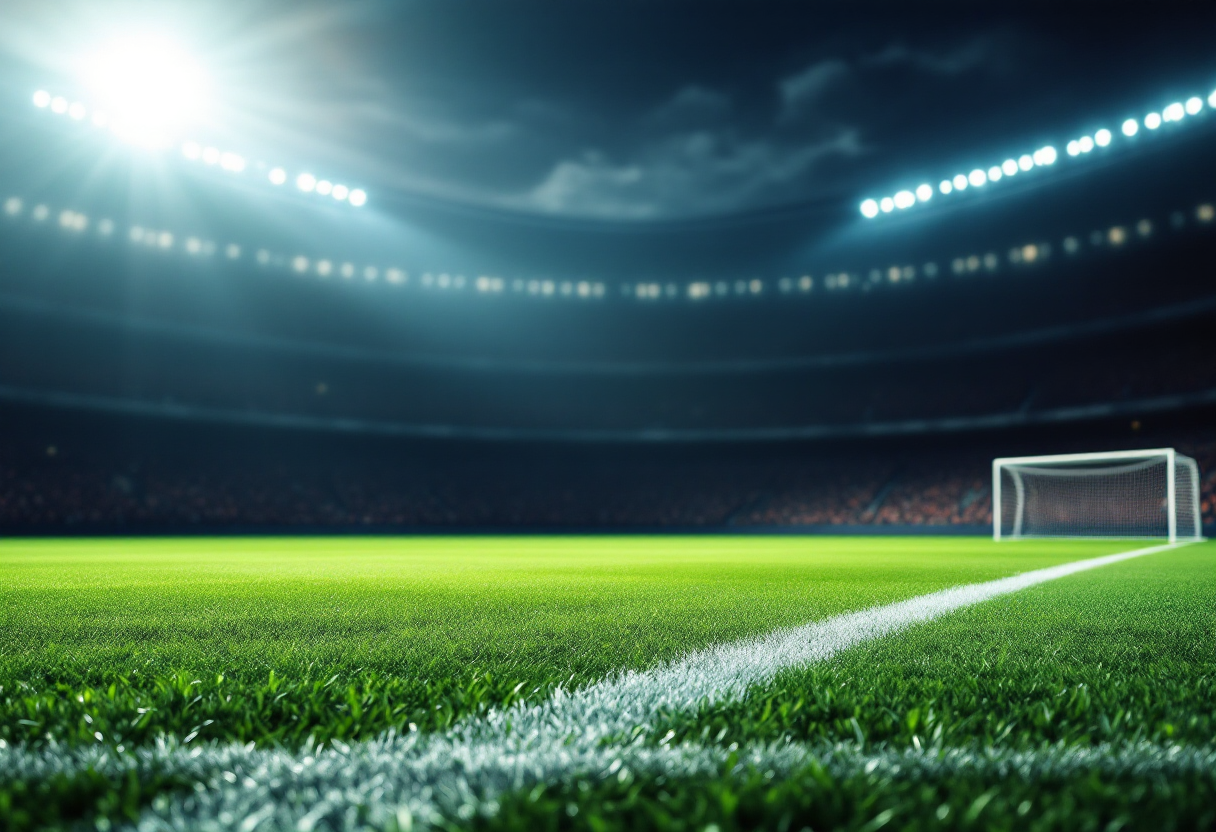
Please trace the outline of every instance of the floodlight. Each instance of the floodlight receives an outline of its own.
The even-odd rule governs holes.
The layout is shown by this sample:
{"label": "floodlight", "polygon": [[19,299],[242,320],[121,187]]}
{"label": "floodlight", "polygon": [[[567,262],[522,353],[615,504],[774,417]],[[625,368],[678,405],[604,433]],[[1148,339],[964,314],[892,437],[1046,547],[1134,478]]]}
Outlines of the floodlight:
{"label": "floodlight", "polygon": [[1070,156],[1075,156],[1079,155],[1081,151],[1079,142],[1072,140],[1066,144],[1066,153]]}
{"label": "floodlight", "polygon": [[209,107],[210,83],[200,65],[176,43],[157,33],[137,33],[125,37],[88,56],[79,64],[79,75],[92,92],[94,103],[112,114],[115,121],[124,124],[122,136],[150,146],[162,146],[186,127],[202,118]]}
{"label": "floodlight", "polygon": [[270,182],[275,185],[281,185],[285,183],[287,178],[286,172],[281,168],[274,168],[269,173],[268,177]]}
{"label": "floodlight", "polygon": [[183,156],[188,159],[194,161],[201,159],[202,153],[202,148],[197,142],[186,142],[182,147]]}
{"label": "floodlight", "polygon": [[918,200],[923,202],[931,199],[933,195],[933,188],[927,183],[917,187],[916,192],[916,196]]}
{"label": "floodlight", "polygon": [[1154,130],[1160,127],[1162,120],[1161,114],[1151,113],[1144,118],[1144,124],[1147,129]]}
{"label": "floodlight", "polygon": [[1014,176],[1019,170],[1017,161],[1013,159],[1008,159],[1002,164],[1001,168],[1006,176]]}
{"label": "floodlight", "polygon": [[994,182],[999,181],[1003,174],[1002,170],[1000,166],[993,166],[987,172],[988,180]]}
{"label": "floodlight", "polygon": [[333,187],[332,194],[333,198],[339,201],[345,200],[349,194],[349,188],[342,184],[335,184]]}
{"label": "floodlight", "polygon": [[965,190],[969,184],[966,176],[962,174],[958,174],[953,179],[953,186],[955,190]]}
{"label": "floodlight", "polygon": [[1183,103],[1175,102],[1167,106],[1163,111],[1162,115],[1163,121],[1179,121],[1185,116],[1185,109]]}
{"label": "floodlight", "polygon": [[246,166],[246,160],[237,154],[229,152],[226,152],[221,155],[220,164],[223,169],[232,172],[243,172]]}
{"label": "floodlight", "polygon": [[939,188],[940,192],[944,195],[950,194],[953,190],[953,185],[950,179],[940,181]]}
{"label": "floodlight", "polygon": [[1083,153],[1090,153],[1094,148],[1095,144],[1093,139],[1089,136],[1083,136],[1078,142],[1079,149]]}
{"label": "floodlight", "polygon": [[1123,122],[1121,129],[1124,135],[1130,137],[1135,136],[1139,129],[1139,124],[1136,119],[1129,118]]}
{"label": "floodlight", "polygon": [[900,209],[907,209],[916,203],[916,197],[912,192],[907,190],[903,190],[896,193],[894,197],[895,206]]}
{"label": "floodlight", "polygon": [[1110,131],[1104,128],[1097,131],[1094,135],[1094,141],[1097,146],[1102,147],[1106,147],[1111,143],[1112,135]]}
{"label": "floodlight", "polygon": [[1045,165],[1053,165],[1057,159],[1057,152],[1053,146],[1045,146],[1034,153],[1034,160],[1036,164]]}
{"label": "floodlight", "polygon": [[302,191],[307,193],[312,191],[316,188],[317,181],[315,177],[308,173],[303,173],[298,176],[296,180],[297,187]]}
{"label": "floodlight", "polygon": [[895,205],[894,200],[890,197],[883,197],[879,203],[881,211],[885,213],[888,213],[895,209]]}
{"label": "floodlight", "polygon": [[57,114],[63,114],[67,112],[69,106],[67,100],[61,96],[57,96],[51,100],[50,105],[51,110]]}
{"label": "floodlight", "polygon": [[1195,96],[1188,99],[1185,103],[1185,110],[1187,114],[1192,115],[1198,114],[1204,106],[1203,101],[1200,97]]}
{"label": "floodlight", "polygon": [[987,182],[987,177],[984,171],[980,169],[974,169],[968,176],[968,180],[971,185],[978,187],[983,185]]}
{"label": "floodlight", "polygon": [[1020,170],[1025,171],[1031,170],[1034,166],[1034,158],[1029,154],[1025,154],[1020,156],[1017,163]]}
{"label": "floodlight", "polygon": [[47,108],[51,102],[51,95],[44,90],[37,90],[33,96],[33,102],[35,106],[41,109]]}
{"label": "floodlight", "polygon": [[1216,108],[1216,91],[1213,91],[1208,98],[1208,105],[1213,108]]}
{"label": "floodlight", "polygon": [[868,218],[874,218],[879,212],[879,207],[877,202],[873,199],[865,199],[860,206],[860,210],[863,215]]}
{"label": "floodlight", "polygon": [[327,196],[332,192],[333,184],[327,180],[321,180],[316,183],[315,187],[316,193],[323,196]]}
{"label": "floodlight", "polygon": [[367,193],[361,189],[353,189],[349,195],[348,200],[351,205],[356,207],[360,207],[366,204],[367,200]]}

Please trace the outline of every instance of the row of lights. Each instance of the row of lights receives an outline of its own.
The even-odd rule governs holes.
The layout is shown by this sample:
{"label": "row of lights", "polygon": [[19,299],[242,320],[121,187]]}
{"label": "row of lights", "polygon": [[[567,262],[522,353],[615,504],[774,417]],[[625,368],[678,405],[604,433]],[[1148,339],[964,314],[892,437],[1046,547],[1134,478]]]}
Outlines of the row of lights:
{"label": "row of lights", "polygon": [[[905,210],[930,201],[938,194],[947,195],[964,192],[969,188],[978,188],[1040,168],[1053,166],[1059,157],[1055,147],[1048,145],[1032,153],[1004,160],[1001,164],[957,174],[940,182],[936,189],[929,183],[922,183],[914,189],[905,189],[879,199],[869,198],[860,202],[860,212],[864,217],[872,219],[884,214]],[[1186,117],[1199,115],[1205,108],[1205,101],[1196,95],[1184,101],[1171,103],[1160,112],[1149,113],[1141,121],[1130,117],[1121,124],[1121,134],[1128,139],[1135,137],[1141,130],[1155,131],[1167,123],[1183,121]],[[1079,157],[1111,145],[1115,137],[1111,130],[1104,128],[1068,142],[1064,150],[1069,157]],[[1216,90],[1207,99],[1206,107],[1216,109]]]}
{"label": "row of lights", "polygon": [[[98,111],[91,114],[83,104],[40,90],[33,94],[33,103],[38,108],[82,122],[87,119],[98,128],[108,128],[120,138],[162,150],[163,146],[159,141],[148,142],[148,136],[141,136],[135,128],[118,120],[111,120],[105,113]],[[259,162],[258,168],[266,171],[266,179],[272,186],[282,186],[292,179],[300,192],[326,197],[358,207],[366,205],[368,198],[366,191],[318,177],[311,173],[304,172],[291,177],[283,167],[271,167]],[[243,174],[249,166],[248,160],[240,154],[194,141],[186,141],[181,146],[181,153],[186,160],[217,168],[229,173]]]}
{"label": "row of lights", "polygon": [[[569,297],[596,299],[606,297],[606,285],[601,281],[507,278],[485,275],[472,279],[456,274],[424,272],[415,281],[424,289],[457,290],[472,289],[481,294],[524,294],[542,297]],[[253,258],[259,266],[286,269],[303,276],[374,282],[382,278],[391,285],[411,284],[411,274],[397,267],[383,268],[296,255],[291,257],[259,248]],[[621,295],[643,301],[686,299],[696,301],[733,296],[763,296],[769,284],[758,277],[731,281],[694,281],[687,283],[647,281],[621,284]],[[211,257],[221,253],[229,260],[240,260],[245,252],[236,242],[221,247],[213,241],[191,236],[180,239],[172,231],[134,226],[127,233],[131,245],[164,252],[180,250],[188,256]],[[909,283],[922,276],[934,280],[941,272],[936,262],[919,265],[892,265],[862,273],[838,272],[825,275],[821,282],[825,290],[872,289],[879,285]],[[948,268],[955,276],[997,271],[1004,261],[1016,266],[1028,266],[1048,260],[1053,256],[1053,246],[1045,241],[1012,247],[1004,258],[992,251],[953,258]],[[1130,226],[1117,225],[1090,233],[1089,246],[1118,248],[1135,239],[1150,239],[1156,228],[1151,220],[1145,218]],[[113,237],[117,229],[112,219],[102,219],[93,225],[85,214],[65,209],[57,215],[60,228],[79,235],[93,227],[101,238]],[[817,279],[808,274],[797,277],[782,277],[775,283],[782,295],[810,294],[816,287]],[[1216,206],[1205,202],[1194,209],[1194,220],[1205,225],[1216,222]],[[19,197],[9,197],[3,204],[3,214],[15,219],[25,212],[25,204]],[[1086,241],[1071,234],[1062,239],[1061,247],[1067,255],[1076,255]],[[30,217],[37,223],[49,221],[53,212],[46,204],[39,204],[30,209]],[[1187,225],[1187,214],[1175,212],[1169,220],[1176,229]]]}

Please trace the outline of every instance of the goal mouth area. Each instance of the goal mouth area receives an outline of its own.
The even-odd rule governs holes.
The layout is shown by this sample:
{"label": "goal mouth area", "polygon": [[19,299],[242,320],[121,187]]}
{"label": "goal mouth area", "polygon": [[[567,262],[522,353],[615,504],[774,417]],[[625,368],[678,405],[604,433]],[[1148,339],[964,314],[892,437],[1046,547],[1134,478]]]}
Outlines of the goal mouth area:
{"label": "goal mouth area", "polygon": [[993,536],[994,541],[1028,539],[1191,542],[1203,540],[1200,495],[1201,485],[1197,462],[1170,447],[1124,451],[997,458],[992,462]]}

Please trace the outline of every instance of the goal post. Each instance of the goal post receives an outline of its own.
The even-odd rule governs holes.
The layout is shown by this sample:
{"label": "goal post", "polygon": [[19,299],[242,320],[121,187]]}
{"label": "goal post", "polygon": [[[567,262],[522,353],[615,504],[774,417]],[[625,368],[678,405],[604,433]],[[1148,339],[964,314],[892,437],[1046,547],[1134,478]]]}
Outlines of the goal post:
{"label": "goal post", "polygon": [[992,462],[993,536],[996,541],[1033,538],[1161,538],[1172,542],[1202,539],[1199,468],[1194,460],[1169,447],[1145,450],[998,458]]}

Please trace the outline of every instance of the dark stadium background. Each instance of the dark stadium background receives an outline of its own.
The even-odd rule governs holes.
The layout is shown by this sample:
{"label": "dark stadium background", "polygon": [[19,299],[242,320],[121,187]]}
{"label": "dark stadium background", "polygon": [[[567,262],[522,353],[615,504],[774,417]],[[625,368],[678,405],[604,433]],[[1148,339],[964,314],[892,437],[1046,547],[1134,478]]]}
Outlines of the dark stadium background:
{"label": "dark stadium background", "polygon": [[[580,4],[576,7],[355,4],[346,11],[264,3],[221,19],[204,39],[218,55],[226,37],[245,44],[236,63],[291,98],[240,85],[242,125],[270,124],[284,154],[327,159],[369,188],[368,208],[323,205],[87,140],[27,103],[50,73],[8,36],[0,70],[0,199],[20,198],[20,212],[0,219],[0,533],[330,530],[760,529],[981,531],[990,521],[989,460],[1001,454],[1172,446],[1199,459],[1204,476],[1204,523],[1212,525],[1216,448],[1215,117],[1036,176],[869,221],[857,213],[860,198],[997,159],[1144,111],[1216,82],[1216,18],[1206,6],[1038,5],[888,7]],[[345,262],[399,263],[411,276],[404,287],[256,262],[258,249]],[[127,241],[133,225],[189,231],[242,248],[239,259],[154,252]],[[773,156],[751,183],[717,184],[732,157],[671,150],[693,137]],[[459,151],[458,128],[485,123],[526,134],[522,142]],[[515,180],[549,181],[564,161],[592,183],[547,202]],[[63,229],[61,210],[115,220],[113,240]],[[253,35],[295,15],[302,33],[251,58]],[[479,275],[551,283],[553,294],[476,291]],[[449,108],[431,125],[384,117],[421,100]],[[598,183],[607,160],[636,163],[639,188]],[[789,161],[818,146],[850,148],[800,168]],[[422,274],[461,276],[463,288],[420,285]],[[697,301],[685,293],[693,280],[727,292]],[[580,283],[602,286],[602,298],[562,295]],[[851,276],[847,288],[827,289],[836,273]],[[36,204],[54,209],[45,221],[31,219]]]}

